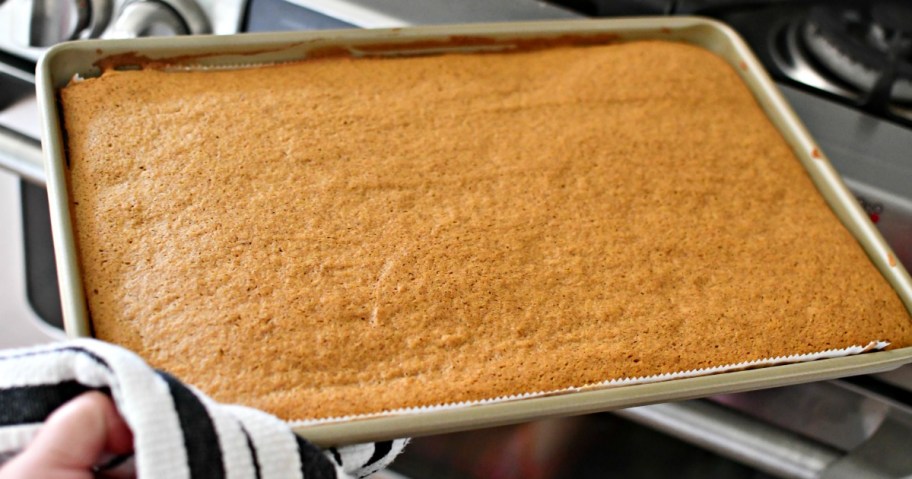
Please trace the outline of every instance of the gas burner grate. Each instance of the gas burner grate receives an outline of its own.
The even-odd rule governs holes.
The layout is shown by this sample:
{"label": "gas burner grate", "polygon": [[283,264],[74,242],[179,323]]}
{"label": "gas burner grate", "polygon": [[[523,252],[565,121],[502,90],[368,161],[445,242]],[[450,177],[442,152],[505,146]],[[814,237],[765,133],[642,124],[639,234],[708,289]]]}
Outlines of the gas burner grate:
{"label": "gas burner grate", "polygon": [[794,81],[850,100],[869,112],[897,116],[912,120],[912,5],[885,3],[874,3],[866,5],[833,5],[812,7],[804,16],[793,19],[772,33],[771,57],[782,74]]}

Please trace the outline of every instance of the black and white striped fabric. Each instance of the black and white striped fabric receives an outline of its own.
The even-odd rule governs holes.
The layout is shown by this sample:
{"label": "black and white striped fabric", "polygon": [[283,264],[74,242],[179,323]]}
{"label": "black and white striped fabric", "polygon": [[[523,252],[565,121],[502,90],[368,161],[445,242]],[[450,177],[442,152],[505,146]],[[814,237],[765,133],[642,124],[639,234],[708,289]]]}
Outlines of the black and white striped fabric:
{"label": "black and white striped fabric", "polygon": [[163,372],[154,370],[135,354],[117,346],[90,339],[81,339],[62,343],[0,352],[0,463],[13,456],[31,440],[46,417],[60,405],[88,390],[101,390],[110,393],[118,410],[133,433],[135,467],[138,478],[196,479],[201,478],[275,478],[340,479],[365,477],[387,466],[403,449],[407,440],[372,443],[321,450],[293,433],[284,422],[261,411],[241,406],[221,404]]}

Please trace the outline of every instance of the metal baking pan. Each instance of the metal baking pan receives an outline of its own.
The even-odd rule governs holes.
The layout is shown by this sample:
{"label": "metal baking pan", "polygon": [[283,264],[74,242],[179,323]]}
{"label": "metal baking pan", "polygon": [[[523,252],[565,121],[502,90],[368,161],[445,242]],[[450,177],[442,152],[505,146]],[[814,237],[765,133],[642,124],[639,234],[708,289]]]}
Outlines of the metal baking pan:
{"label": "metal baking pan", "polygon": [[[912,311],[912,282],[906,272],[750,51],[735,32],[719,22],[693,17],[661,17],[612,20],[588,20],[435,26],[402,29],[358,30],[72,42],[54,47],[41,59],[37,73],[39,101],[43,115],[43,136],[54,243],[66,331],[74,338],[91,334],[71,222],[65,171],[66,151],[56,93],[76,75],[91,76],[99,74],[99,61],[126,68],[141,63],[187,64],[196,67],[222,67],[298,60],[328,52],[340,52],[400,55],[479,50],[569,38],[586,43],[648,39],[686,42],[714,52],[734,67],[797,156],[832,209],[863,246],[872,261],[898,293],[908,310]],[[886,371],[912,361],[912,347],[900,349],[643,384],[585,390],[449,408],[432,408],[360,419],[296,425],[297,432],[322,446],[488,427],[548,417],[589,413],[633,406]]]}

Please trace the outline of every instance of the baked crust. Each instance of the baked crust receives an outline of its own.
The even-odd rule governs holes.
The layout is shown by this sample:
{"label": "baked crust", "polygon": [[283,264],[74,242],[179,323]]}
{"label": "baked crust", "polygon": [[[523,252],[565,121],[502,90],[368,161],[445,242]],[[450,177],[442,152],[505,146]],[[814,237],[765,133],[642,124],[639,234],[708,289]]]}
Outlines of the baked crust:
{"label": "baked crust", "polygon": [[607,46],[561,47],[522,52],[369,59],[327,58],[280,66],[210,72],[111,71],[62,89],[72,204],[88,302],[96,337],[125,346],[222,401],[243,403],[291,419],[332,417],[565,388],[617,378],[651,375],[888,340],[898,347],[912,344],[910,318],[900,301],[816,191],[806,173],[735,72],[723,60],[700,48],[669,42],[634,42]]}

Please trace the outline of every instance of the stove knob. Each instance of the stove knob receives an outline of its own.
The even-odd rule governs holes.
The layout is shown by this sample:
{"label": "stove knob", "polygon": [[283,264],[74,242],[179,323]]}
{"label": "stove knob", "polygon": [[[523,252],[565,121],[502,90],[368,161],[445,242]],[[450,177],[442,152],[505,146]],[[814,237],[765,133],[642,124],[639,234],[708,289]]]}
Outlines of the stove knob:
{"label": "stove knob", "polygon": [[130,38],[152,36],[165,36],[182,35],[190,33],[187,25],[178,13],[172,8],[164,3],[154,0],[140,0],[126,4],[109,29],[103,33],[102,38]]}
{"label": "stove knob", "polygon": [[31,8],[27,41],[21,37],[19,41],[30,47],[47,47],[61,42],[78,38],[80,33],[89,25],[91,10],[88,0],[30,0]]}

